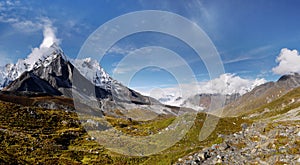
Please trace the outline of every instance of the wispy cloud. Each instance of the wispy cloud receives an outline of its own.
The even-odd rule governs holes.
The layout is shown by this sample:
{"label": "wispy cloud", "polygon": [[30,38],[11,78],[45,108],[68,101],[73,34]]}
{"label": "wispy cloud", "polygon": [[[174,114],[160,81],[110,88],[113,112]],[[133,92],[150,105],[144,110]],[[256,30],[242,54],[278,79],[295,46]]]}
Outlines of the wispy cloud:
{"label": "wispy cloud", "polygon": [[188,64],[181,56],[170,50],[162,47],[154,46],[150,46],[148,47],[140,48],[130,52],[131,53],[118,63],[117,67],[114,69],[114,73],[117,74],[125,74],[125,73],[141,69],[141,68],[152,67],[156,67],[168,70],[170,70],[174,69],[179,70],[185,67],[186,67],[190,68],[189,63],[194,62],[190,60]]}
{"label": "wispy cloud", "polygon": [[223,61],[224,64],[236,63],[249,60],[256,60],[261,59],[266,57],[271,54],[269,53],[265,53],[273,47],[270,45],[264,45],[266,46],[262,46],[251,50],[235,58]]}
{"label": "wispy cloud", "polygon": [[87,31],[90,31],[91,29],[90,25],[85,22],[86,21],[81,20],[81,18],[66,18],[68,19],[58,20],[56,19],[57,23],[58,21],[59,23],[63,29],[64,33],[62,34],[68,37],[73,37],[79,34],[82,34]]}
{"label": "wispy cloud", "polygon": [[32,12],[32,8],[24,6],[21,1],[12,1],[8,0],[6,1],[0,2],[0,22],[9,24],[15,29],[21,32],[28,33],[37,32],[35,31],[41,30],[44,28],[45,24],[49,24],[49,22],[52,22],[49,18],[40,16],[40,15],[33,17],[28,17],[28,13]]}
{"label": "wispy cloud", "polygon": [[225,64],[235,63],[244,61],[254,59],[256,58],[252,58],[248,56],[241,56],[233,59],[232,59],[224,61],[222,62]]}
{"label": "wispy cloud", "polygon": [[14,22],[12,22],[12,26],[19,31],[28,33],[37,31],[42,29],[43,28],[43,24],[39,22],[34,22],[30,20],[18,20]]}
{"label": "wispy cloud", "polygon": [[123,55],[127,55],[137,49],[136,48],[136,47],[132,45],[128,45],[128,44],[125,46],[113,46],[110,50],[109,48],[108,54],[114,54]]}
{"label": "wispy cloud", "polygon": [[0,62],[0,66],[5,66],[7,64],[12,62],[12,60],[10,56],[5,52],[4,51],[0,51],[0,56],[1,58]]}
{"label": "wispy cloud", "polygon": [[[181,56],[170,50],[162,47],[154,46],[144,47],[136,50],[130,54],[124,57],[118,64],[113,71],[112,77],[113,77],[124,84],[128,84],[129,79],[130,79],[138,72],[145,69],[155,69],[150,72],[161,70],[163,69],[166,73],[167,72],[175,78],[177,82],[184,83],[197,81],[196,78],[193,78],[194,72],[190,66]],[[146,71],[149,72],[149,70]]]}

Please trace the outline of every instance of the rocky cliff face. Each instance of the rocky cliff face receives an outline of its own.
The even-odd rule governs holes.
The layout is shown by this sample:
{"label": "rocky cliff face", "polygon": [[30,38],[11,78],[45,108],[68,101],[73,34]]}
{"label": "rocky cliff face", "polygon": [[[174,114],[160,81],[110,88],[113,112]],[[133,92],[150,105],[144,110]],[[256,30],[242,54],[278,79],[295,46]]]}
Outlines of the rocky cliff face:
{"label": "rocky cliff face", "polygon": [[72,65],[63,58],[63,54],[61,53],[57,53],[59,54],[53,54],[54,58],[53,56],[51,63],[50,61],[48,65],[40,65],[40,66],[29,71],[26,71],[23,73],[15,80],[2,90],[7,91],[30,91],[46,93],[53,95],[62,95],[62,93],[58,91],[61,88],[71,88],[72,86],[72,82],[71,74],[73,69]]}
{"label": "rocky cliff face", "polygon": [[50,83],[46,81],[35,75],[32,71],[30,72],[25,71],[18,79],[14,81],[4,89],[2,90],[5,91],[10,91],[17,92],[22,91],[26,92],[28,91],[32,92],[45,93],[52,95],[62,95],[62,93],[51,85]]}
{"label": "rocky cliff face", "polygon": [[5,87],[10,83],[21,76],[24,72],[33,70],[42,66],[46,67],[47,66],[58,56],[56,55],[62,55],[63,58],[66,59],[61,48],[56,44],[54,43],[53,45],[49,47],[45,47],[41,48],[39,53],[32,53],[28,55],[29,56],[24,59],[20,59],[14,64],[8,64],[4,67],[0,69],[0,89],[4,88]]}

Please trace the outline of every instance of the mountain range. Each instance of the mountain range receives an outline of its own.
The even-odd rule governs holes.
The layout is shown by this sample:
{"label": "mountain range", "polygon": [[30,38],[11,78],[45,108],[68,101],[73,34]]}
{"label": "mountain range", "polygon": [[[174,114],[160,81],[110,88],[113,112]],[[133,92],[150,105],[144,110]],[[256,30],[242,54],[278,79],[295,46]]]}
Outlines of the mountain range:
{"label": "mountain range", "polygon": [[[222,110],[224,116],[233,116],[245,112],[250,109],[253,109],[278,98],[292,89],[300,86],[300,75],[296,73],[282,76],[277,82],[270,82],[257,86],[245,94],[235,93],[226,94],[216,93],[201,93],[185,98],[180,97],[170,94],[163,96],[157,100],[153,98],[143,95],[123,85],[108,75],[96,60],[90,58],[82,59],[69,60],[60,47],[55,43],[48,48],[44,48],[40,54],[30,54],[27,58],[18,60],[16,64],[7,64],[4,68],[0,69],[0,86],[3,92],[8,92],[13,93],[20,92],[24,95],[32,95],[32,93],[42,93],[54,96],[62,96],[70,98],[78,97],[83,103],[99,110],[99,108],[111,113],[116,109],[121,109],[125,110],[137,108],[150,110],[158,114],[171,114],[176,115],[173,110],[162,104],[170,104],[180,107],[184,107],[199,111],[207,111]],[[213,99],[223,103],[221,105],[211,107]],[[90,103],[92,100],[96,100],[94,103]]]}
{"label": "mountain range", "polygon": [[151,110],[155,113],[160,114],[174,114],[171,110],[163,105],[158,101],[150,97],[141,95],[140,93],[128,88],[112,78],[107,74],[97,61],[90,58],[72,60],[68,60],[62,49],[56,44],[54,44],[41,54],[33,56],[31,53],[26,59],[20,60],[15,64],[10,64],[6,65],[4,70],[2,70],[0,79],[1,81],[2,92],[21,93],[28,96],[34,93],[41,93],[53,96],[61,96],[71,98],[78,98],[82,104],[89,106],[97,111],[103,111],[117,115],[113,112],[115,109],[124,110],[134,108],[138,108]]}

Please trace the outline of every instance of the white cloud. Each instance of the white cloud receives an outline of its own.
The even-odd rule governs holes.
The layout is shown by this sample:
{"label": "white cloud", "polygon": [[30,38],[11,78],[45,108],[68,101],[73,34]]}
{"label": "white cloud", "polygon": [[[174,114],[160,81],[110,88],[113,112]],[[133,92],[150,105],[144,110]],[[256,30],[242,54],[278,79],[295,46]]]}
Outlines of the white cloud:
{"label": "white cloud", "polygon": [[15,0],[17,1],[15,1],[8,0],[0,2],[0,8],[1,6],[0,11],[0,12],[3,11],[8,11],[15,8],[16,7],[21,7],[20,2],[20,1]]}
{"label": "white cloud", "polygon": [[59,44],[60,40],[58,39],[57,38],[55,34],[56,32],[56,28],[53,27],[52,24],[48,24],[44,26],[44,30],[43,32],[44,38],[42,44],[40,45],[41,49],[43,47],[49,47],[54,43],[55,43]]}
{"label": "white cloud", "polygon": [[49,21],[44,27],[43,36],[44,38],[42,42],[39,47],[33,48],[31,53],[29,54],[27,59],[26,60],[25,58],[26,62],[30,63],[30,61],[36,61],[44,54],[49,50],[49,46],[50,48],[54,43],[58,45],[60,44],[60,40],[56,37],[55,32],[56,34],[56,28],[52,26],[52,25]]}
{"label": "white cloud", "polygon": [[64,34],[65,36],[69,37],[73,37],[79,34],[82,34],[83,32],[91,30],[91,29],[90,25],[85,22],[87,21],[83,21],[79,18],[69,18],[67,19],[59,20],[62,30],[63,28]]}
{"label": "white cloud", "polygon": [[[56,34],[56,28],[52,25],[52,21],[49,19],[44,17],[38,19],[39,21],[35,23],[29,20],[22,21],[18,21],[18,19],[16,18],[11,18],[3,20],[1,20],[1,14],[0,16],[0,22],[6,21],[6,23],[10,23],[13,27],[16,26],[16,28],[21,30],[24,32],[34,31],[38,29],[43,29],[43,40],[39,47],[32,48],[31,52],[28,56],[28,58],[24,60],[27,61],[35,61],[41,57],[45,52],[47,52],[49,47],[54,43],[58,45],[60,44],[60,40],[56,37],[55,32]],[[4,52],[0,52],[1,62],[0,61],[0,66],[2,66],[6,64],[13,62],[12,61],[11,57],[9,56]],[[2,5],[1,2],[0,5]]]}
{"label": "white cloud", "polygon": [[266,80],[264,79],[253,79],[255,80],[245,79],[240,77],[233,74],[231,74],[227,73],[222,75],[218,78],[211,80],[207,82],[201,82],[199,83],[200,93],[216,93],[229,94],[238,93],[243,94],[251,90],[256,86],[257,86],[266,82]]}
{"label": "white cloud", "polygon": [[17,30],[19,31],[28,33],[37,31],[42,29],[43,27],[43,25],[42,24],[38,22],[34,22],[30,20],[22,20],[22,21],[15,18],[10,18],[14,21],[10,21],[12,26],[13,27]]}
{"label": "white cloud", "polygon": [[300,72],[300,55],[298,51],[296,50],[291,50],[286,48],[282,48],[280,53],[278,57],[276,58],[276,62],[279,63],[278,66],[275,67],[271,70],[276,74],[282,75],[284,74],[288,74],[294,72]]}
{"label": "white cloud", "polygon": [[[247,92],[252,90],[253,88],[266,82],[266,80],[262,78],[260,80],[259,78],[255,79],[245,79],[235,75],[233,74],[228,73],[220,75],[218,78],[209,81],[201,82],[190,84],[183,84],[170,87],[162,88],[156,88],[148,89],[144,88],[144,89],[141,88],[136,90],[141,92],[142,93],[153,97],[157,99],[173,96],[172,97],[174,100],[179,97],[182,97],[183,99],[184,100],[193,95],[198,94],[204,93],[213,94],[217,93],[226,94],[240,93],[241,95],[246,93]],[[155,89],[157,90],[152,90]]]}

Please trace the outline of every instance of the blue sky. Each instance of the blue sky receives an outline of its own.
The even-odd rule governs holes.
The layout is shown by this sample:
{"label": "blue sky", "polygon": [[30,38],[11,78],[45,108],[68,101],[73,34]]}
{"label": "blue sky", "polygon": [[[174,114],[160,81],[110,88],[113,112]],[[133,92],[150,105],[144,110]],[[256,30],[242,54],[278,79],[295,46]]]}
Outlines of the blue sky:
{"label": "blue sky", "polygon": [[[246,79],[264,78],[268,80],[276,80],[280,75],[274,74],[272,69],[278,65],[275,61],[282,48],[295,49],[300,50],[300,9],[299,11],[300,1],[294,0],[259,0],[255,1],[245,0],[202,0],[155,0],[151,1],[145,0],[96,0],[84,1],[75,0],[71,1],[67,0],[40,1],[28,0],[26,1],[0,1],[0,49],[1,65],[10,62],[15,62],[20,58],[24,58],[30,53],[32,48],[39,46],[43,39],[43,25],[49,22],[56,31],[56,37],[61,40],[60,46],[70,58],[76,58],[80,48],[89,35],[104,23],[118,16],[131,12],[143,10],[161,10],[176,13],[194,22],[204,30],[216,47],[223,61],[225,72],[235,74]],[[102,60],[101,64],[108,73],[112,74],[118,62],[131,51],[146,46],[160,46],[173,50],[185,59],[194,72],[198,81],[209,80],[206,68],[195,52],[183,42],[171,36],[152,32],[135,34],[120,40]],[[176,79],[171,74],[157,68],[145,68],[136,74],[131,83],[131,87],[150,86],[162,86],[176,83]]]}

